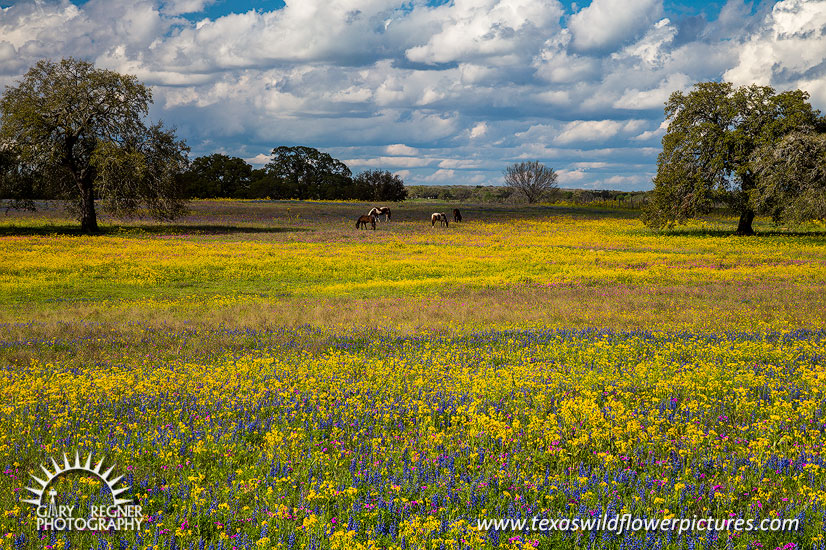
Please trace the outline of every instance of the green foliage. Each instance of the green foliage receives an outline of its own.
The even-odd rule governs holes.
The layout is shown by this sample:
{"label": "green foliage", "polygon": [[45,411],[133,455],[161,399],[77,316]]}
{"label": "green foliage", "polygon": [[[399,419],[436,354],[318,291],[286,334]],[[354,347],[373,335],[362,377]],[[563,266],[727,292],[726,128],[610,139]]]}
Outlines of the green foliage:
{"label": "green foliage", "polygon": [[46,195],[69,200],[83,231],[97,231],[96,198],[103,199],[103,205],[110,213],[120,216],[135,214],[143,205],[155,216],[165,220],[179,215],[185,210],[174,178],[186,166],[186,144],[175,139],[174,131],[165,129],[159,124],[148,127],[143,123],[152,99],[150,90],[134,77],[96,68],[91,63],[71,58],[55,62],[43,60],[32,67],[16,85],[7,88],[0,102],[0,142],[5,153],[12,156],[18,174],[36,174],[37,185],[20,187],[20,181],[6,176],[0,182],[0,196],[14,198],[15,193],[27,195],[16,199],[29,201],[37,195]]}
{"label": "green foliage", "polygon": [[258,183],[257,194],[264,193],[271,198],[288,199],[344,199],[351,198],[353,183],[350,169],[340,161],[323,152],[313,148],[302,146],[280,146],[272,150],[272,158],[265,168],[266,176]]}
{"label": "green foliage", "polygon": [[252,167],[243,159],[222,154],[210,154],[212,155],[198,157],[193,160],[183,179],[186,195],[190,197],[207,198],[242,198],[247,196],[253,177]]}
{"label": "green foliage", "polygon": [[134,140],[125,146],[109,141],[101,142],[92,155],[91,164],[97,172],[96,185],[96,194],[107,211],[115,216],[126,217],[133,215],[143,206],[154,219],[170,221],[180,217],[185,211],[178,175],[185,171],[188,163],[186,155],[187,149],[183,142],[176,140],[173,131],[164,129],[160,123],[148,127],[142,134],[134,136]]}
{"label": "green foliage", "polygon": [[504,186],[479,186],[447,185],[443,186],[431,185],[413,185],[407,187],[409,199],[452,201],[483,203],[508,203],[513,195],[513,190]]}
{"label": "green foliage", "polygon": [[757,177],[763,183],[752,191],[751,199],[760,211],[770,215],[777,222],[797,224],[815,219],[822,220],[826,217],[826,134],[804,133],[791,133],[776,144],[771,144],[760,148],[755,155],[754,162]]}
{"label": "green foliage", "polygon": [[771,87],[754,85],[736,88],[731,83],[706,82],[697,84],[690,93],[674,92],[666,103],[665,114],[670,125],[662,141],[663,149],[658,158],[658,171],[654,181],[655,188],[643,218],[647,225],[657,228],[674,225],[708,212],[717,204],[725,205],[740,216],[739,233],[753,234],[751,224],[755,213],[768,206],[765,202],[758,205],[755,200],[763,183],[756,173],[754,162],[755,150],[773,146],[792,132],[812,130],[820,123],[819,114],[808,102],[808,93],[799,90],[777,93]]}
{"label": "green foliage", "polygon": [[403,181],[388,171],[368,170],[353,178],[350,170],[345,164],[326,153],[310,147],[302,146],[280,146],[272,150],[272,158],[263,170],[252,171],[250,177],[251,182],[247,196],[253,198],[329,200],[392,201],[404,200],[407,194]]}
{"label": "green foliage", "polygon": [[354,180],[355,188],[358,196],[352,197],[360,200],[387,201],[403,201],[407,196],[407,191],[401,178],[388,171],[372,170],[361,172]]}
{"label": "green foliage", "polygon": [[[516,202],[522,199],[511,188],[504,186],[476,186],[454,185],[445,186],[427,185],[412,185],[406,187],[408,194],[408,198],[415,200],[429,200],[452,201],[487,204],[502,204]],[[569,204],[575,204],[629,208],[638,208],[646,201],[650,191],[636,191],[630,192],[614,190],[557,189],[551,198],[551,202],[561,202]]]}
{"label": "green foliage", "polygon": [[35,210],[34,199],[37,195],[35,188],[37,180],[31,172],[26,170],[24,165],[18,162],[16,156],[9,150],[0,150],[0,199],[6,199],[7,209]]}

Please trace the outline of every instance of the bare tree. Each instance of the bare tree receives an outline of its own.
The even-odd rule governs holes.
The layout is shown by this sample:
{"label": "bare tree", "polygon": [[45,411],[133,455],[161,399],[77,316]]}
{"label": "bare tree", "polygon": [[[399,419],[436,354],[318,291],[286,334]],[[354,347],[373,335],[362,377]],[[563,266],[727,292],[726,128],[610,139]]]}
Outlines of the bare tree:
{"label": "bare tree", "polygon": [[557,172],[537,161],[524,161],[509,166],[504,170],[505,185],[510,188],[516,193],[523,195],[529,203],[536,203],[544,196],[557,190]]}

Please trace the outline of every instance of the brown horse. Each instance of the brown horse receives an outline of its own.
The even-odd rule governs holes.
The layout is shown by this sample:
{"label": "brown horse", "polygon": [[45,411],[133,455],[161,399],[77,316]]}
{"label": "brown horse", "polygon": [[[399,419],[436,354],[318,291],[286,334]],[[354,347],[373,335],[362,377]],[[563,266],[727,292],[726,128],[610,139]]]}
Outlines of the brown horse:
{"label": "brown horse", "polygon": [[372,226],[372,229],[375,230],[376,228],[376,218],[371,215],[363,215],[358,218],[356,224],[356,228],[359,228],[361,225],[361,228],[366,229],[369,222]]}
{"label": "brown horse", "polygon": [[432,228],[438,220],[442,226],[448,227],[448,219],[445,213],[433,213],[431,216],[431,222]]}
{"label": "brown horse", "polygon": [[460,222],[462,221],[462,217],[460,212],[459,209],[454,208],[453,210],[453,214],[454,222]]}

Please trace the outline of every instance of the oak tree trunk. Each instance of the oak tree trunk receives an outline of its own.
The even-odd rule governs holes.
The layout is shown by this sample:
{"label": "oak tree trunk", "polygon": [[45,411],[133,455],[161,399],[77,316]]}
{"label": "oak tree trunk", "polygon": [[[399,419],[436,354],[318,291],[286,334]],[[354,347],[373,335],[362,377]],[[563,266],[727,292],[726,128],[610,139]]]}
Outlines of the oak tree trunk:
{"label": "oak tree trunk", "polygon": [[748,236],[754,235],[754,231],[752,227],[752,223],[755,215],[754,211],[750,209],[747,209],[742,212],[738,222],[737,235],[741,235]]}
{"label": "oak tree trunk", "polygon": [[81,231],[84,233],[96,233],[98,230],[94,199],[94,188],[91,182],[83,182],[81,192]]}

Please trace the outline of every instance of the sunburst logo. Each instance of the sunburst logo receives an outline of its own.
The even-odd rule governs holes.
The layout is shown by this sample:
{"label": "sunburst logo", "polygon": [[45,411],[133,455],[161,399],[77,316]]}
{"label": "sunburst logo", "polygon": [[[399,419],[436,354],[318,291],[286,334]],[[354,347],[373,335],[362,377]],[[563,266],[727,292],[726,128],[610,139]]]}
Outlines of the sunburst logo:
{"label": "sunburst logo", "polygon": [[40,465],[45,475],[45,479],[40,479],[32,474],[31,477],[39,484],[40,488],[27,487],[26,489],[37,496],[37,499],[21,499],[21,501],[37,506],[42,506],[44,493],[53,480],[69,472],[84,472],[100,479],[108,488],[112,496],[115,506],[128,504],[132,499],[121,499],[117,496],[129,489],[129,486],[116,489],[116,485],[123,477],[110,478],[114,465],[104,472],[101,472],[105,458],[100,460],[93,469],[91,465],[92,453],[87,454],[85,464],[81,465],[79,456],[76,451],[74,464],[70,464],[65,452],[63,456],[64,462],[62,467],[52,457],[51,460],[54,471],[50,471],[44,466]]}
{"label": "sunburst logo", "polygon": [[[63,465],[59,464],[55,459],[51,458],[52,470],[40,465],[45,477],[41,479],[33,474],[30,476],[38,483],[36,487],[25,488],[37,498],[19,499],[23,502],[37,506],[37,530],[138,530],[142,521],[141,506],[130,505],[131,499],[120,498],[121,494],[128,490],[129,486],[117,488],[117,484],[124,478],[113,474],[114,464],[104,471],[104,457],[93,468],[92,463],[92,453],[88,454],[83,464],[77,451],[72,464],[65,453],[63,457]],[[53,488],[47,491],[56,479],[70,473],[83,474],[97,478],[108,488],[113,501],[113,505],[91,506],[90,518],[72,517],[76,506],[70,505],[57,505],[56,500],[57,493]],[[48,503],[44,502],[44,497],[48,494],[50,498]]]}

